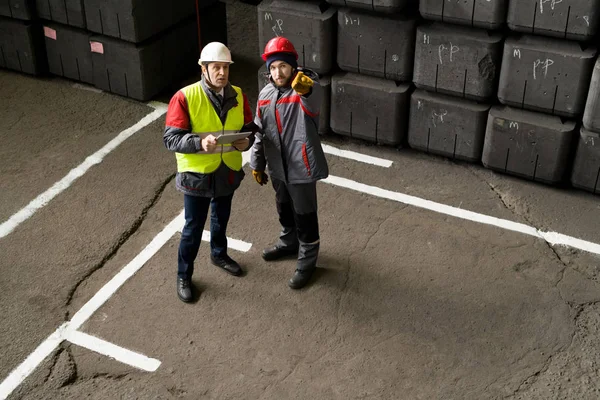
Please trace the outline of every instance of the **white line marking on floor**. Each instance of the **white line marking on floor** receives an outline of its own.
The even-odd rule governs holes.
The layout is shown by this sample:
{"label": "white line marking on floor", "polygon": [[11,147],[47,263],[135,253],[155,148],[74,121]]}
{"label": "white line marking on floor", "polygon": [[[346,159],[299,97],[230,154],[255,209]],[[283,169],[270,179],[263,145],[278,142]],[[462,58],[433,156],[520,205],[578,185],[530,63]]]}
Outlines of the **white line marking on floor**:
{"label": "white line marking on floor", "polygon": [[[0,384],[0,399],[4,400],[58,347],[63,340],[67,340],[95,351],[98,350],[79,343],[84,334],[75,335],[75,343],[70,335],[77,330],[130,278],[153,256],[169,241],[174,234],[181,231],[184,221],[184,210],[179,215],[170,222],[141,252],[95,294],[73,317],[70,322],[64,323],[51,335],[20,365]],[[236,250],[247,251],[251,248],[252,244],[228,238],[228,247]],[[108,343],[108,348],[116,351],[120,347]],[[122,361],[120,358],[114,357],[117,352],[110,356]],[[86,342],[97,343],[92,340]],[[133,355],[138,353],[129,352]],[[153,364],[143,364],[147,366]],[[121,349],[128,352],[129,350]]]}
{"label": "white line marking on floor", "polygon": [[324,152],[332,155],[357,161],[387,168],[391,167],[393,163],[392,161],[376,157],[366,155],[352,151],[340,149],[333,146],[329,145],[323,143],[322,145]]}
{"label": "white line marking on floor", "polygon": [[93,166],[100,163],[104,158],[107,155],[130,137],[159,118],[166,113],[166,106],[160,103],[154,102],[149,105],[155,109],[134,125],[122,132],[102,148],[90,156],[81,164],[77,167],[73,169],[62,179],[56,183],[49,189],[37,197],[26,206],[0,225],[0,239],[8,235],[19,225],[28,219],[40,209],[49,203],[52,199],[65,190],[76,180],[86,173]]}
{"label": "white line marking on floor", "polygon": [[114,359],[123,363],[148,372],[155,372],[161,364],[160,361],[132,351],[95,337],[79,331],[68,331],[65,335],[64,339],[74,344],[96,352]]}
{"label": "white line marking on floor", "polygon": [[494,217],[434,202],[429,200],[364,184],[344,178],[334,176],[330,176],[322,182],[335,186],[347,188],[355,191],[372,195],[378,197],[395,201],[458,218],[471,221],[494,226],[532,236],[542,239],[553,245],[563,245],[600,255],[600,244],[598,244],[554,232],[544,232],[528,225]]}
{"label": "white line marking on floor", "polygon": [[251,156],[250,152],[251,154],[250,150],[243,152],[242,155],[243,162],[242,164],[243,166],[250,163]]}
{"label": "white line marking on floor", "polygon": [[[227,237],[227,247],[242,252],[247,252],[252,248],[252,244],[244,241]],[[202,241],[210,242],[211,235],[209,231],[203,229]],[[179,230],[180,233],[183,227],[183,223]]]}
{"label": "white line marking on floor", "polygon": [[14,369],[0,385],[0,399],[6,399],[39,365],[46,358],[58,347],[63,340],[63,331],[68,324],[66,323],[60,327],[35,349],[18,367]]}
{"label": "white line marking on floor", "polygon": [[[228,248],[233,248],[231,249],[237,250],[241,252],[247,252],[251,249],[252,245],[251,243],[245,242],[240,240],[234,239],[227,237],[227,244]],[[209,231],[204,230],[203,232],[202,239],[203,241],[210,242],[210,240],[211,236]]]}
{"label": "white line marking on floor", "polygon": [[70,323],[72,329],[77,330],[86,321],[130,278],[152,257],[170,240],[173,235],[181,229],[181,224],[184,217],[182,212],[168,224],[143,250],[116,275],[99,290],[72,318]]}

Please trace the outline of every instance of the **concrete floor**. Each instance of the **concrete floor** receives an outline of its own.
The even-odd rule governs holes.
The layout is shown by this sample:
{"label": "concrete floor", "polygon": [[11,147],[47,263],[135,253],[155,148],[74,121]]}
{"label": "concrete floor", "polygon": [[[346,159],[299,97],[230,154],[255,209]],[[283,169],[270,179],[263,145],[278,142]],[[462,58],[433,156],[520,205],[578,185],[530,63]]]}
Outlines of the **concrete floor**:
{"label": "concrete floor", "polygon": [[[600,395],[600,316],[600,255],[563,246],[553,246],[539,238],[378,197],[375,190],[360,191],[339,186],[335,179],[318,184],[322,249],[317,277],[309,287],[296,293],[285,286],[294,269],[294,260],[265,263],[259,253],[277,238],[278,226],[272,187],[259,187],[247,176],[235,196],[228,236],[251,244],[250,250],[229,253],[248,271],[244,278],[231,277],[207,263],[208,245],[201,245],[194,281],[202,293],[195,304],[181,304],[175,292],[177,232],[81,326],[80,331],[162,362],[155,372],[145,372],[65,340],[12,392],[11,399],[362,399],[597,399]],[[137,256],[182,211],[182,196],[174,190],[175,159],[161,144],[164,116],[137,132],[0,241],[0,383],[64,322],[69,321],[98,291]],[[5,144],[0,151],[0,216],[3,223],[125,129],[154,111],[149,106],[112,95],[73,87],[73,82],[60,79],[37,79],[1,70],[0,136]],[[552,188],[498,174],[478,166],[328,135],[325,144],[393,161],[389,169],[328,154],[331,176],[527,225],[600,244],[600,204],[598,196],[579,191]],[[254,7],[233,1],[229,3],[230,43],[237,61],[231,75],[233,83],[254,89],[260,60],[252,56],[252,40],[235,40],[252,36],[243,27],[256,15]]]}

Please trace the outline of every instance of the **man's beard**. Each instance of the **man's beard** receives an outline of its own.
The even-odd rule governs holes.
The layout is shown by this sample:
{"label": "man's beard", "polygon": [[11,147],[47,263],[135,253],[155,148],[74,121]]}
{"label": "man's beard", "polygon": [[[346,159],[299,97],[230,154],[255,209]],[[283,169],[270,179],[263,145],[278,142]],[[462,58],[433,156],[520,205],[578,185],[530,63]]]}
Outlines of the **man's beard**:
{"label": "man's beard", "polygon": [[274,85],[278,88],[284,88],[289,87],[291,86],[292,78],[293,77],[288,77],[283,84],[276,83],[278,82],[273,79],[273,81]]}

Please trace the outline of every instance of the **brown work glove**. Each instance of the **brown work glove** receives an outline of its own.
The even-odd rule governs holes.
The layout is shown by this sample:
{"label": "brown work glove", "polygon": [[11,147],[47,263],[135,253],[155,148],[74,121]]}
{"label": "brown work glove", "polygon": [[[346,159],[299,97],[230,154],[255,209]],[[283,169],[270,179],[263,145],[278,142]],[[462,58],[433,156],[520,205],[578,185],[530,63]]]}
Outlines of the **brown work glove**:
{"label": "brown work glove", "polygon": [[253,176],[257,183],[262,186],[268,183],[268,175],[265,173],[266,172],[253,170],[252,173]]}
{"label": "brown work glove", "polygon": [[309,93],[314,84],[314,81],[303,73],[304,72],[299,71],[296,76],[292,83],[292,88],[300,95],[305,95]]}

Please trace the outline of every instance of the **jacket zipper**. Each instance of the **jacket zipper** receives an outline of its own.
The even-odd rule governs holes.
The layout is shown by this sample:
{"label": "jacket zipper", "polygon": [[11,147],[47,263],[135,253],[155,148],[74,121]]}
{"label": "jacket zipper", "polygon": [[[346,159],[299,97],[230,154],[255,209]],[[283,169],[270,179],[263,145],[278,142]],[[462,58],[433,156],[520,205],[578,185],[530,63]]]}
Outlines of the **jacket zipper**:
{"label": "jacket zipper", "polygon": [[303,160],[307,170],[308,176],[311,176],[311,171],[310,167],[307,153],[306,148],[306,144],[304,143],[302,147],[302,154]]}

